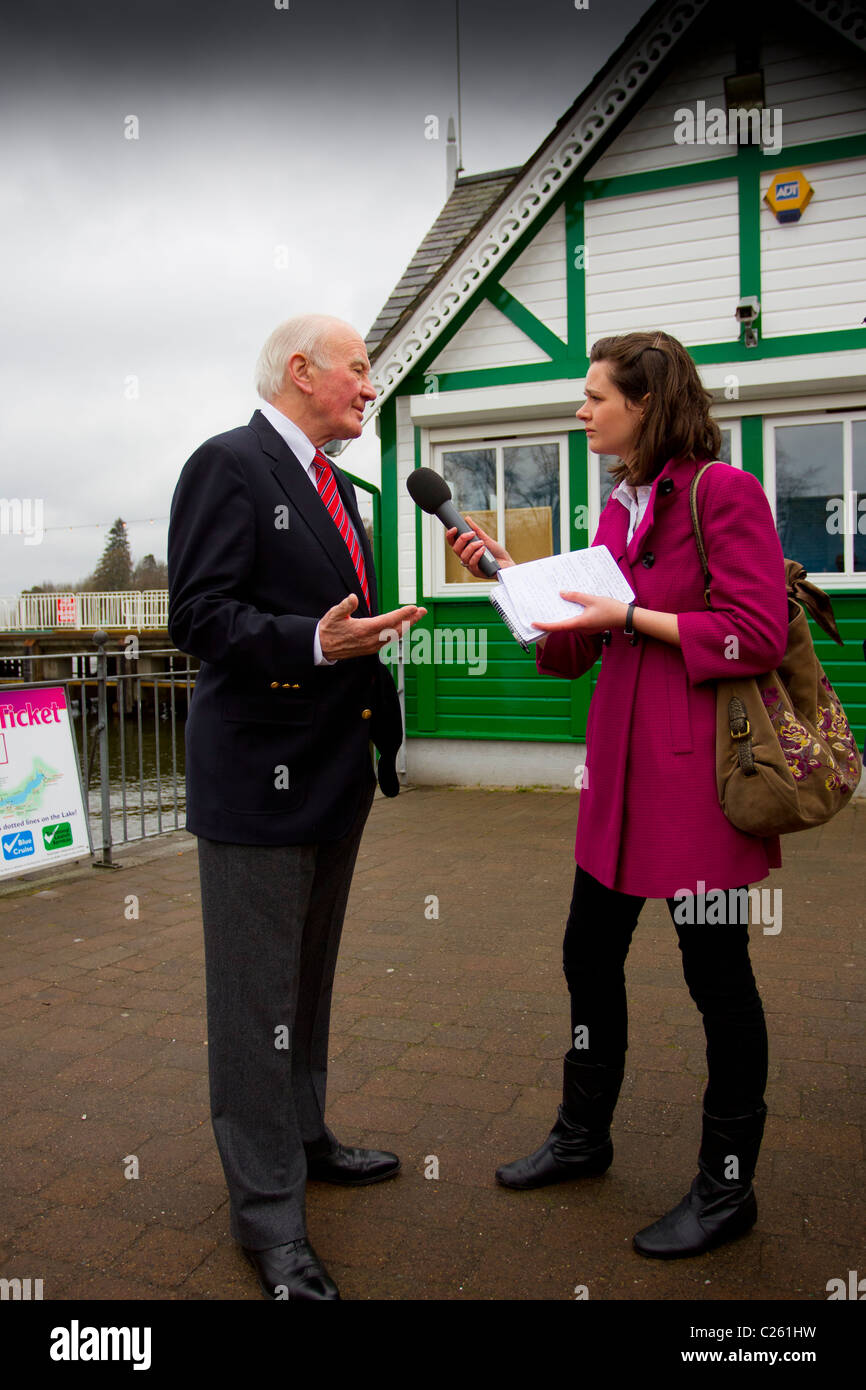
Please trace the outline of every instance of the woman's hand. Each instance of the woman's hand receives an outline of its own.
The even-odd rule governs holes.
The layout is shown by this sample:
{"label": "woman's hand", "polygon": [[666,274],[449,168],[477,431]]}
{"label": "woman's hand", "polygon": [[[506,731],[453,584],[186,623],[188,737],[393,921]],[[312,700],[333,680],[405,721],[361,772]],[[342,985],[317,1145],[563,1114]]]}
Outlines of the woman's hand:
{"label": "woman's hand", "polygon": [[446,530],[446,539],[460,561],[474,576],[485,579],[490,578],[480,570],[478,562],[486,548],[499,563],[501,569],[511,566],[515,563],[505,549],[499,543],[489,536],[467,516],[466,522],[473,530],[466,532],[458,533],[458,528],[454,527]]}
{"label": "woman's hand", "polygon": [[624,627],[628,611],[628,604],[611,598],[570,591],[560,591],[560,596],[568,601],[583,605],[582,611],[569,619],[553,623],[533,623],[532,626],[544,632],[551,632],[573,630],[591,633]]}

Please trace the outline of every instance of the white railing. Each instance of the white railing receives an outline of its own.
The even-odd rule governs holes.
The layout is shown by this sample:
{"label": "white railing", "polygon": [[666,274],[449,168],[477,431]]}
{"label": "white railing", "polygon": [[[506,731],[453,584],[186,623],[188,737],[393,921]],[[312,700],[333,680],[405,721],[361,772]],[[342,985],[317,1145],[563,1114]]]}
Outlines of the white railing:
{"label": "white railing", "polygon": [[167,629],[168,590],[151,591],[118,591],[112,592],[25,594],[18,596],[0,596],[0,631],[27,631],[121,629],[126,630]]}

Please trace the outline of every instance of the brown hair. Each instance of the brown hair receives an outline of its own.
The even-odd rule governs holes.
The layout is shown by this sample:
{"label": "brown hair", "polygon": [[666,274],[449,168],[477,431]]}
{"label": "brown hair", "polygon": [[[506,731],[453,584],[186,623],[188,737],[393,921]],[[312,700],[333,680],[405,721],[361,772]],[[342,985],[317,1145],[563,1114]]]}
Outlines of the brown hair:
{"label": "brown hair", "polygon": [[596,340],[590,351],[590,363],[606,363],[612,384],[632,403],[639,406],[649,394],[631,468],[622,461],[608,470],[617,484],[625,478],[634,485],[652,482],[670,458],[697,460],[717,459],[721,448],[720,430],[709,414],[712,398],[702,385],[694,362],[681,343],[666,333],[635,332]]}

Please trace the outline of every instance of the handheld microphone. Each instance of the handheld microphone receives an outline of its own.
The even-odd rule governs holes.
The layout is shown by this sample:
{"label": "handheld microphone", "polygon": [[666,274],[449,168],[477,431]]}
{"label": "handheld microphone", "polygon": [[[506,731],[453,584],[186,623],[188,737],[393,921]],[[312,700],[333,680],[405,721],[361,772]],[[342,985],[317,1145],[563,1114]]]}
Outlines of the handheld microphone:
{"label": "handheld microphone", "polygon": [[[472,531],[453,503],[451,490],[444,478],[431,469],[422,467],[414,470],[407,479],[407,489],[415,503],[429,514],[437,516],[445,527],[449,529],[456,526],[459,534]],[[479,560],[479,569],[489,578],[494,578],[500,568],[499,562],[485,549]]]}

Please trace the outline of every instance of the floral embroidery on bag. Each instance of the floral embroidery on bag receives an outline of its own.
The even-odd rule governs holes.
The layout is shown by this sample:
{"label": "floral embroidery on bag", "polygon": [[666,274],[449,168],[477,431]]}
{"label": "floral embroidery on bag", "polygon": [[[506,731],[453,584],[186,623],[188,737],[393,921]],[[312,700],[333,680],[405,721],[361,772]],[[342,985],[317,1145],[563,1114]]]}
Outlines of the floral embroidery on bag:
{"label": "floral embroidery on bag", "polygon": [[[859,780],[859,753],[839,699],[825,675],[820,678],[828,703],[818,707],[818,731],[827,744],[827,757],[822,759],[822,746],[790,710],[785,709],[778,687],[768,686],[761,691],[762,699],[775,730],[782,751],[796,781],[803,781],[817,769],[826,769],[825,787],[829,790],[853,791]],[[830,749],[841,755],[837,763]]]}
{"label": "floral embroidery on bag", "polygon": [[859,779],[859,753],[839,699],[826,676],[822,675],[820,681],[830,704],[820,706],[818,718],[820,730],[832,748],[842,755],[841,761],[849,765],[843,770],[849,772],[849,777],[842,776],[840,780],[828,781],[828,787],[838,788],[853,791]]}

